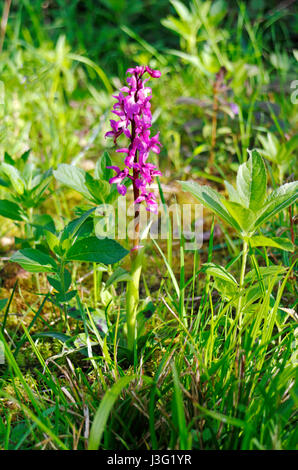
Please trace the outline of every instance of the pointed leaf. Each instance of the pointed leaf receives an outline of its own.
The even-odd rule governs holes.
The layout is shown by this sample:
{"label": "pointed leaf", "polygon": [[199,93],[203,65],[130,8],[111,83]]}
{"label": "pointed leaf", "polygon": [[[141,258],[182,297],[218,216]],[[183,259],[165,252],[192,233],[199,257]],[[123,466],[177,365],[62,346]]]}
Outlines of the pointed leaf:
{"label": "pointed leaf", "polygon": [[256,228],[261,225],[269,219],[270,219],[275,215],[295,202],[298,197],[298,181],[294,181],[296,182],[287,183],[276,189],[271,192],[260,211],[258,213],[258,217],[256,223]]}
{"label": "pointed leaf", "polygon": [[227,223],[238,231],[241,231],[239,224],[236,221],[229,213],[224,204],[225,198],[223,197],[209,186],[203,186],[198,184],[194,182],[187,182],[179,181],[184,191],[188,191],[202,203],[202,204],[213,212]]}
{"label": "pointed leaf", "polygon": [[32,198],[37,200],[38,203],[38,201],[46,190],[51,182],[53,173],[51,168],[43,174],[37,176],[39,177],[35,177],[32,182]]}
{"label": "pointed leaf", "polygon": [[113,176],[113,172],[112,169],[106,167],[113,165],[112,164],[109,154],[106,150],[98,161],[96,165],[95,174],[96,179],[101,179],[109,183],[109,179]]}
{"label": "pointed leaf", "polygon": [[244,234],[251,233],[254,229],[254,224],[256,216],[253,211],[235,202],[227,201],[223,201],[230,214],[237,222],[241,228],[241,232]]}
{"label": "pointed leaf", "polygon": [[110,186],[108,182],[102,180],[96,179],[95,179],[90,175],[86,172],[86,186],[92,196],[97,203],[104,203],[106,198],[110,192]]}
{"label": "pointed leaf", "polygon": [[61,238],[61,242],[62,242],[71,236],[74,237],[82,226],[90,216],[95,210],[96,208],[94,207],[84,213],[80,217],[73,220],[66,226],[64,230]]}
{"label": "pointed leaf", "polygon": [[285,251],[289,251],[293,252],[294,250],[294,246],[292,242],[288,239],[280,237],[273,237],[271,238],[267,237],[260,235],[262,236],[255,236],[249,239],[249,244],[250,242],[251,247],[273,247],[278,248]]}
{"label": "pointed leaf", "polygon": [[107,264],[111,264],[115,263],[119,261],[128,254],[127,250],[114,240],[106,238],[104,239],[99,239],[96,237],[90,237],[88,238],[80,239],[74,243],[68,252],[66,256],[67,260],[73,260],[84,261],[97,262]]}
{"label": "pointed leaf", "polygon": [[241,204],[241,199],[237,191],[234,187],[233,185],[226,181],[224,181],[225,186],[229,196],[229,200],[232,202],[235,202]]}
{"label": "pointed leaf", "polygon": [[55,277],[49,276],[47,276],[48,281],[53,288],[58,292],[67,292],[71,284],[71,276],[70,272],[66,269],[64,271],[64,286],[62,286],[60,275],[56,274]]}
{"label": "pointed leaf", "polygon": [[12,166],[15,166],[15,162],[11,156],[5,151],[4,158],[4,162]]}
{"label": "pointed leaf", "polygon": [[18,170],[13,166],[9,164],[3,162],[0,166],[0,171],[2,171],[9,179],[13,187],[18,194],[21,195],[24,193],[25,186],[20,174]]}
{"label": "pointed leaf", "polygon": [[267,181],[266,168],[263,159],[256,150],[253,150],[247,162],[243,163],[239,168],[237,175],[237,191],[245,207],[250,209],[254,212],[258,210],[263,203],[266,196]]}
{"label": "pointed leaf", "polygon": [[19,207],[16,203],[3,199],[5,200],[0,200],[0,215],[6,218],[8,218],[14,220],[21,221],[23,220],[22,213]]}
{"label": "pointed leaf", "polygon": [[62,184],[66,186],[75,190],[81,194],[87,199],[93,201],[93,198],[86,186],[86,172],[82,169],[72,165],[66,164],[59,164],[58,169],[53,172],[56,179]]}
{"label": "pointed leaf", "polygon": [[203,266],[204,272],[209,275],[213,276],[213,277],[222,279],[228,282],[237,286],[238,284],[235,278],[223,267],[219,265],[217,265],[213,263],[205,263]]}
{"label": "pointed leaf", "polygon": [[45,228],[44,233],[45,237],[48,245],[51,251],[55,253],[57,253],[60,245],[60,241],[58,237],[50,231],[46,229]]}
{"label": "pointed leaf", "polygon": [[[269,266],[267,267],[259,267],[259,274],[262,279],[267,278],[273,278],[280,275],[285,273],[287,269],[281,266]],[[257,280],[258,280],[258,275],[255,269],[253,269],[246,274],[244,281],[245,284],[253,282]]]}
{"label": "pointed leaf", "polygon": [[57,266],[54,260],[48,255],[39,250],[30,248],[25,248],[14,253],[10,260],[11,261],[21,265],[22,268],[30,272],[53,272],[57,271]]}

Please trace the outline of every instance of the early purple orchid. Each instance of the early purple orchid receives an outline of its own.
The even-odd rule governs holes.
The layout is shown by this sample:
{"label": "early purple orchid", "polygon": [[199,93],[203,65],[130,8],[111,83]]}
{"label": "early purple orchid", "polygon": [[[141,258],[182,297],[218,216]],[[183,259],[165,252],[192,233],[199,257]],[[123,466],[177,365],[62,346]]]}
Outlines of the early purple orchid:
{"label": "early purple orchid", "polygon": [[132,75],[127,78],[128,86],[122,87],[118,95],[114,96],[117,101],[113,107],[113,113],[120,118],[118,121],[110,120],[112,130],[105,134],[106,137],[113,137],[115,145],[119,136],[123,133],[131,142],[128,147],[118,149],[115,151],[126,154],[124,161],[125,167],[122,171],[118,166],[109,166],[116,172],[116,176],[110,179],[110,184],[116,183],[118,191],[121,195],[125,195],[127,190],[123,182],[125,178],[129,178],[133,181],[134,199],[135,203],[138,204],[144,201],[146,205],[146,210],[156,213],[158,208],[156,198],[154,194],[148,190],[148,186],[152,183],[154,176],[161,175],[161,173],[154,164],[147,162],[150,150],[155,153],[160,153],[159,133],[150,138],[150,129],[152,122],[151,107],[150,100],[152,96],[152,91],[150,87],[146,87],[145,85],[149,78],[141,79],[146,72],[153,78],[158,78],[162,75],[160,71],[151,69],[147,66],[136,66],[138,67],[128,69],[127,74]]}

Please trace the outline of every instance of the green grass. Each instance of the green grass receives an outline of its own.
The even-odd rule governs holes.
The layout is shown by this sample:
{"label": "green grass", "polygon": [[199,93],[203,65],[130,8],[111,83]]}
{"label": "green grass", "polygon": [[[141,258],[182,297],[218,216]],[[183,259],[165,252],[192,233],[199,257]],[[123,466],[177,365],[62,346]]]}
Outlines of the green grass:
{"label": "green grass", "polygon": [[[68,266],[72,278],[69,290],[78,289],[77,294],[61,307],[49,300],[50,288],[45,272],[28,275],[7,261],[17,249],[32,247],[48,251],[43,225],[55,223],[59,230],[94,206],[76,192],[52,180],[45,193],[47,197],[30,206],[12,190],[1,173],[0,198],[18,203],[28,218],[14,221],[0,215],[0,338],[5,348],[5,363],[0,366],[0,450],[59,449],[125,449],[284,450],[297,449],[297,287],[295,283],[296,254],[274,247],[245,250],[235,232],[204,209],[204,244],[194,252],[185,251],[185,238],[175,239],[170,222],[167,241],[152,240],[146,248],[140,290],[140,308],[150,307],[154,313],[142,323],[143,328],[132,358],[127,355],[125,335],[125,299],[126,281],[108,282],[118,265],[73,261]],[[297,105],[291,101],[291,82],[297,77],[297,56],[294,52],[295,6],[267,7],[264,2],[240,2],[227,9],[227,2],[150,2],[145,10],[139,0],[106,2],[76,1],[66,10],[62,0],[48,6],[23,0],[11,6],[1,54],[0,79],[4,84],[4,104],[0,104],[0,165],[10,155],[15,161],[31,148],[29,160],[34,172],[44,172],[63,163],[72,163],[92,172],[103,151],[108,150],[114,165],[122,161],[104,135],[108,128],[113,90],[125,81],[125,68],[141,62],[162,70],[162,77],[153,84],[153,135],[159,129],[163,148],[157,162],[164,175],[157,181],[161,204],[166,209],[171,202],[189,202],[190,195],[182,192],[177,180],[196,180],[224,193],[223,180],[234,182],[239,164],[248,160],[247,149],[258,148],[265,160],[271,190],[296,178]],[[295,205],[267,221],[260,234],[295,241]],[[203,267],[204,262],[224,266],[240,283],[234,294],[224,289],[212,271]],[[214,89],[220,67],[225,67],[223,86],[215,97]],[[255,294],[248,301],[246,292],[254,284]],[[239,114],[232,114],[230,104],[237,103]],[[270,275],[262,277],[264,267],[271,269]],[[125,258],[120,267],[129,268]]]}

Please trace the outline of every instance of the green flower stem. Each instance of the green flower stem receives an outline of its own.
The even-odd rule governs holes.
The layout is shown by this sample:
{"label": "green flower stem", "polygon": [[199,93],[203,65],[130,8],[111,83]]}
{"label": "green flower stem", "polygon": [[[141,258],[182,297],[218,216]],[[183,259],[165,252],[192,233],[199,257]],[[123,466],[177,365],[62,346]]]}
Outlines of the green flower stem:
{"label": "green flower stem", "polygon": [[127,337],[128,349],[133,352],[136,335],[136,323],[137,309],[139,301],[139,285],[142,267],[143,255],[144,249],[140,248],[137,252],[132,252],[132,262],[130,276],[131,274],[131,279],[127,282],[126,301],[126,309],[127,331]]}
{"label": "green flower stem", "polygon": [[237,318],[239,318],[239,330],[241,330],[242,322],[242,292],[241,292],[243,288],[245,275],[246,266],[248,251],[248,243],[245,241],[243,241],[242,265],[241,268],[240,279],[239,286],[240,294],[238,302],[237,313]]}

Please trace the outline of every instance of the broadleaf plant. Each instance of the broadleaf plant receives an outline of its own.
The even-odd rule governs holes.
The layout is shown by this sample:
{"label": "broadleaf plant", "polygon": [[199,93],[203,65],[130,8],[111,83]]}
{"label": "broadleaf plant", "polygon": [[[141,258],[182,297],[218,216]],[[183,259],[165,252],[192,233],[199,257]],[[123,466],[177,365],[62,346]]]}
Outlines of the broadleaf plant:
{"label": "broadleaf plant", "polygon": [[[194,182],[180,182],[183,189],[191,193],[201,203],[234,229],[243,241],[242,264],[239,283],[240,295],[238,293],[237,315],[240,327],[242,322],[243,308],[245,304],[241,297],[241,291],[245,284],[245,276],[247,257],[250,248],[252,255],[252,259],[258,279],[260,279],[262,288],[265,288],[262,277],[262,273],[256,263],[253,251],[255,247],[274,247],[286,251],[294,251],[294,245],[290,240],[283,237],[270,237],[262,235],[256,233],[264,223],[280,212],[294,203],[298,197],[298,181],[287,183],[274,190],[267,196],[267,178],[266,169],[263,159],[256,150],[252,150],[248,160],[238,168],[236,188],[226,181],[225,184],[229,199],[208,186],[200,185]],[[237,285],[232,286],[227,271],[223,272],[220,266],[205,264],[205,271],[216,278],[216,282],[221,292],[226,292],[233,296],[238,290]],[[252,286],[246,293],[246,297],[252,302],[259,295],[260,287]]]}
{"label": "broadleaf plant", "polygon": [[298,197],[298,181],[287,183],[274,190],[267,197],[267,183],[266,170],[263,159],[257,151],[253,149],[250,153],[248,161],[240,165],[237,176],[237,186],[236,190],[230,183],[225,182],[229,197],[228,201],[224,196],[208,186],[200,185],[194,182],[189,182],[179,181],[184,190],[189,192],[205,206],[237,231],[240,237],[248,240],[252,238],[255,233],[264,223],[275,215],[295,202]]}
{"label": "broadleaf plant", "polygon": [[116,184],[111,187],[108,182],[111,176],[111,170],[105,168],[106,165],[111,163],[110,157],[106,151],[103,155],[98,161],[95,169],[94,176],[82,169],[73,165],[67,164],[60,164],[57,169],[53,171],[54,176],[61,184],[70,188],[78,192],[88,201],[94,204],[111,203],[117,195]]}
{"label": "broadleaf plant", "polygon": [[101,263],[107,265],[113,264],[118,262],[128,254],[127,250],[114,240],[106,238],[102,239],[92,236],[87,236],[82,229],[85,223],[86,225],[95,209],[95,207],[84,213],[81,217],[72,221],[60,232],[43,229],[46,246],[42,246],[42,250],[34,248],[26,248],[19,250],[12,255],[10,261],[18,263],[21,267],[29,272],[36,273],[48,273],[48,283],[57,291],[48,298],[57,306],[64,311],[65,323],[67,326],[67,310],[66,303],[70,301],[76,294],[77,290],[69,290],[71,286],[71,273],[65,268],[71,261],[81,261],[97,263]]}
{"label": "broadleaf plant", "polygon": [[40,233],[39,228],[43,216],[39,214],[35,214],[35,210],[43,203],[50,193],[48,190],[52,180],[52,169],[42,172],[34,163],[29,161],[30,149],[15,160],[5,152],[4,161],[0,163],[0,184],[6,193],[4,198],[0,200],[0,216],[13,220],[16,225],[21,225],[24,229],[25,238],[17,240],[24,246],[29,246],[32,242],[34,246],[39,238]]}
{"label": "broadleaf plant", "polygon": [[[0,215],[19,221],[20,217],[25,221],[30,219],[29,213],[31,209],[38,207],[45,198],[45,192],[48,188],[51,182],[52,176],[52,169],[42,172],[32,163],[28,162],[29,150],[18,159],[14,160],[6,153],[4,161],[0,163],[0,185],[6,188],[8,199],[1,200],[0,211]],[[13,210],[7,216],[8,201],[18,205],[19,211]]]}

